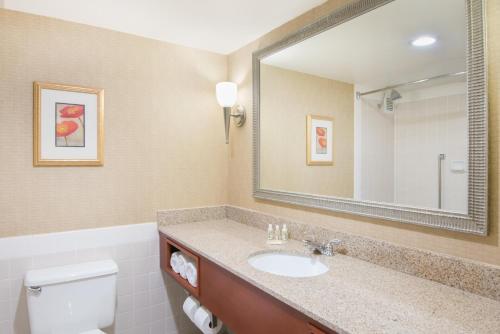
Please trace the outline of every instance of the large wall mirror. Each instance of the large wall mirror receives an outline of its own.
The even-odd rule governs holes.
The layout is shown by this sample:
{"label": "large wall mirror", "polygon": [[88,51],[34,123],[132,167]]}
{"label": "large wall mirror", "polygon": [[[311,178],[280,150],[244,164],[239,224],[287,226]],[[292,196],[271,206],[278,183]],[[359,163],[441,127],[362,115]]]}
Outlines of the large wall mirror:
{"label": "large wall mirror", "polygon": [[253,53],[254,104],[254,197],[324,209],[483,235],[487,234],[487,76],[485,53],[486,46],[484,4],[482,0],[364,0],[352,2],[275,44]]}

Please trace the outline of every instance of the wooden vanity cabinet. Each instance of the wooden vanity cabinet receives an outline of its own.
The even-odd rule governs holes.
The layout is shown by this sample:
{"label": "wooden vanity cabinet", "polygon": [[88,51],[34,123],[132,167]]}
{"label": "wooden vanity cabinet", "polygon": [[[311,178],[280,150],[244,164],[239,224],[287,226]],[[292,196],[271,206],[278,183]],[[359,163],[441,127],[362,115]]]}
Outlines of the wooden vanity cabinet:
{"label": "wooden vanity cabinet", "polygon": [[[199,259],[198,265],[199,288],[196,292],[200,303],[209,309],[231,329],[235,334],[264,334],[268,333],[279,334],[335,334],[335,332],[319,324],[298,311],[212,262],[202,257],[180,244],[173,242]],[[163,268],[170,262],[165,258],[171,254],[165,249],[171,241],[165,236],[160,233],[161,268],[172,275],[172,271]]]}

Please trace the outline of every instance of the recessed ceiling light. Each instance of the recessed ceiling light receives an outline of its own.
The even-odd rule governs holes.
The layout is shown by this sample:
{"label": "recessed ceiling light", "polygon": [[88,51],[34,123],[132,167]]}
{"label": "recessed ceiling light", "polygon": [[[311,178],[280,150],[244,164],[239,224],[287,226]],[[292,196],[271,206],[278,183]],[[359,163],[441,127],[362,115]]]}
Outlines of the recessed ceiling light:
{"label": "recessed ceiling light", "polygon": [[421,36],[417,38],[413,40],[412,40],[411,44],[416,47],[422,47],[429,46],[435,43],[437,39],[431,36]]}

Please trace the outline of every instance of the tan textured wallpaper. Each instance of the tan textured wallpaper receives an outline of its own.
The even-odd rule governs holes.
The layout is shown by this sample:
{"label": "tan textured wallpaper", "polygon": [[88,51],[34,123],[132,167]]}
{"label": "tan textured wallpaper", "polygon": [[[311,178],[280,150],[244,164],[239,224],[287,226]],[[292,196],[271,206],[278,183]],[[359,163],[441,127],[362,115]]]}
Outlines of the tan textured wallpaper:
{"label": "tan textured wallpaper", "polygon": [[[500,142],[500,118],[500,1],[487,1],[488,36],[490,119],[490,181],[489,185],[490,233],[488,237],[480,237],[372,219],[361,218],[354,216],[328,213],[324,211],[288,206],[266,201],[255,201],[252,196],[252,127],[246,127],[233,132],[230,146],[229,177],[229,204],[246,207],[301,220],[335,230],[349,232],[402,244],[482,261],[500,265],[499,226],[499,176],[500,158],[499,154]],[[347,1],[340,0],[328,2],[269,33],[257,41],[231,54],[229,60],[229,78],[239,84],[239,102],[247,106],[252,106],[252,52],[279,39],[332,10]]]}
{"label": "tan textured wallpaper", "polygon": [[[354,189],[354,86],[350,84],[263,64],[261,68],[261,141],[266,144],[261,147],[261,183],[265,188],[279,190],[352,198]],[[323,166],[307,166],[306,161],[306,115],[326,116],[333,118],[333,165]]]}
{"label": "tan textured wallpaper", "polygon": [[[156,209],[221,204],[226,202],[227,150],[224,140],[222,113],[215,99],[214,84],[227,78],[227,57],[116,32],[58,20],[0,9],[0,237],[24,234],[39,233],[154,221]],[[32,84],[34,80],[104,88],[105,100],[105,132],[104,167],[52,168],[32,168]]]}

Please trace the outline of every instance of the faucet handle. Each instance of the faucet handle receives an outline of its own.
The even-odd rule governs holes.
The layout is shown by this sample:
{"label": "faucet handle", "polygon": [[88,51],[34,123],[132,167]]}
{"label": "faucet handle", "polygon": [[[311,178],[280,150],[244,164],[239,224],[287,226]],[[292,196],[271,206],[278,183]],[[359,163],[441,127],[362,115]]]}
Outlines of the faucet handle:
{"label": "faucet handle", "polygon": [[335,252],[334,250],[334,246],[339,246],[337,245],[341,244],[341,240],[337,239],[333,239],[324,243],[323,248],[324,246],[324,251],[323,253],[324,255],[333,256]]}
{"label": "faucet handle", "polygon": [[305,247],[309,248],[312,247],[313,241],[308,239],[303,239],[302,241]]}
{"label": "faucet handle", "polygon": [[338,239],[333,239],[328,242],[328,243],[333,246],[337,246],[341,244],[342,244],[342,240]]}
{"label": "faucet handle", "polygon": [[320,248],[324,246],[318,244],[315,242],[311,240],[305,239],[306,240],[302,240],[305,247],[311,251],[311,252],[316,253],[320,252]]}

